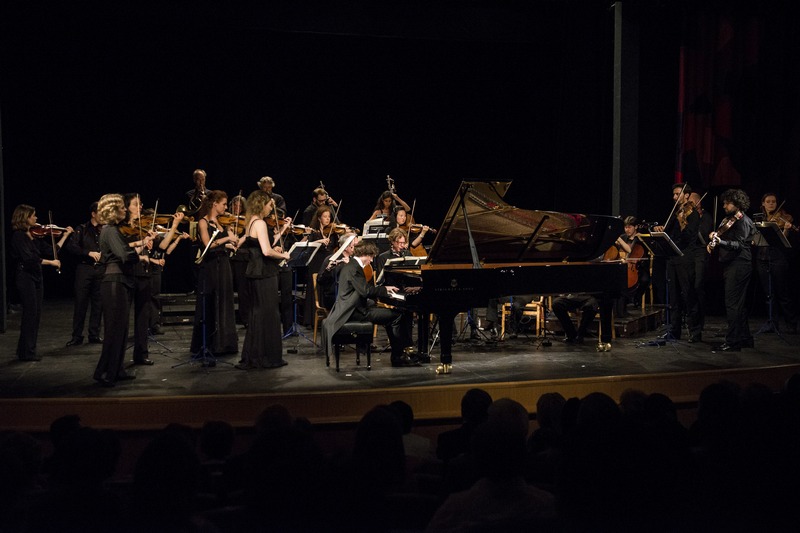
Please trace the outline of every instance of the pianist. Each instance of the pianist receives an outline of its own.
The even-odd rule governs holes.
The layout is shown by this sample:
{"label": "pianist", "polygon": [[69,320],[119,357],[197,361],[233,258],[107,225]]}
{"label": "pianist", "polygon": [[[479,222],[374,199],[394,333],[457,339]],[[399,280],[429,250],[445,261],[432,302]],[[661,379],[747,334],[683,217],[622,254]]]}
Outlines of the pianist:
{"label": "pianist", "polygon": [[393,367],[418,366],[418,362],[409,333],[411,328],[407,322],[411,316],[397,309],[378,307],[373,302],[379,297],[387,297],[398,290],[395,286],[376,286],[368,282],[366,270],[371,270],[371,262],[378,250],[374,243],[361,241],[355,246],[352,258],[339,274],[337,298],[329,316],[322,323],[326,354],[333,354],[333,336],[347,321],[358,321],[384,325],[391,345],[391,363]]}

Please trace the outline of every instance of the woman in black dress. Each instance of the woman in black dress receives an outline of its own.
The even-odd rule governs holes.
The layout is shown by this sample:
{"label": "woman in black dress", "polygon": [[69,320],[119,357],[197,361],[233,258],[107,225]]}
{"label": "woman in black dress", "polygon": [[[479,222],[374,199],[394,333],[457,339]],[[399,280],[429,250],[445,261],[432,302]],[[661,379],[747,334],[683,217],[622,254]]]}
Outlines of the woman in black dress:
{"label": "woman in black dress", "polygon": [[[191,346],[191,351],[196,355],[203,347],[203,339],[205,327],[205,347],[215,355],[231,354],[238,352],[238,339],[235,322],[232,272],[228,253],[234,251],[238,240],[231,229],[224,230],[217,218],[227,211],[227,194],[220,190],[212,190],[204,198],[199,214],[197,229],[201,244],[201,250],[207,250],[199,266],[198,275],[197,300]],[[212,236],[217,229],[220,233],[212,242]]]}
{"label": "woman in black dress", "polygon": [[118,380],[133,379],[134,376],[126,374],[123,367],[124,356],[127,347],[130,307],[134,296],[135,284],[134,266],[149,259],[144,253],[146,245],[153,240],[151,236],[145,236],[141,240],[131,243],[121,234],[119,225],[126,217],[126,209],[123,197],[118,194],[106,194],[98,202],[98,220],[103,226],[100,233],[99,241],[101,257],[100,261],[105,269],[101,290],[104,328],[102,352],[93,376],[102,386],[113,387]]}
{"label": "woman in black dress", "polygon": [[274,208],[274,203],[268,194],[262,191],[254,191],[247,199],[247,211],[250,215],[245,235],[244,245],[249,251],[249,261],[246,274],[251,299],[247,330],[242,351],[242,362],[235,367],[244,370],[259,368],[277,368],[287,364],[282,357],[282,328],[279,310],[278,274],[280,261],[289,258],[289,254],[280,248],[271,246],[269,228],[264,219],[269,216]]}
{"label": "woman in black dress", "polygon": [[[43,259],[42,255],[52,251],[50,246],[52,242],[49,237],[46,244],[41,240],[36,240],[30,229],[37,226],[37,218],[34,207],[22,204],[15,208],[11,220],[13,232],[12,237],[12,255],[17,261],[15,281],[22,305],[22,313],[19,339],[16,354],[20,361],[38,361],[42,359],[37,355],[36,350],[43,298],[42,265],[53,266],[60,269],[61,264],[57,257],[53,259]],[[60,248],[72,230],[70,226],[63,234],[56,246]]]}

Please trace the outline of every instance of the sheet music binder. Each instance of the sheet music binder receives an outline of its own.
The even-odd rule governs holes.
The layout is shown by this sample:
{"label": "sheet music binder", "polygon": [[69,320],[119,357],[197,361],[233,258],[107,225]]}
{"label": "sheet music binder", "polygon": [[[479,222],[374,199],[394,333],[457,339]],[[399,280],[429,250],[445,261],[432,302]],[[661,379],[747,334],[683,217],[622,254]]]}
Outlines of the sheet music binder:
{"label": "sheet music binder", "polygon": [[[775,222],[769,221],[771,222],[761,222],[755,223],[755,226],[758,231],[760,236],[765,240],[768,245],[772,247],[782,248],[792,248],[791,244],[785,236],[781,227]],[[758,237],[757,235],[753,242],[758,246],[762,246],[765,244],[755,243]]]}
{"label": "sheet music binder", "polygon": [[292,268],[307,266],[311,261],[321,246],[321,242],[295,242],[289,251],[290,257],[286,264]]}
{"label": "sheet music binder", "polygon": [[648,234],[639,234],[638,237],[645,247],[656,257],[679,257],[684,255],[682,251],[676,246],[667,233],[663,232],[652,232]]}
{"label": "sheet music binder", "polygon": [[404,256],[402,257],[394,257],[387,259],[376,281],[377,284],[381,284],[383,280],[384,274],[388,269],[410,268],[417,267],[427,262],[427,256]]}

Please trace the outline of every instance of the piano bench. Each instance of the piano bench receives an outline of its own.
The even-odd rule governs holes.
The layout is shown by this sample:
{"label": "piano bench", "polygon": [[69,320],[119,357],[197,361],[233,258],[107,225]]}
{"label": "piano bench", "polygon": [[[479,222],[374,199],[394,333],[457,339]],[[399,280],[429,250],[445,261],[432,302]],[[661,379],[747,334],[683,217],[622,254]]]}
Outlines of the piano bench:
{"label": "piano bench", "polygon": [[[342,345],[351,344],[356,344],[356,364],[360,366],[360,357],[362,349],[365,350],[367,361],[367,370],[371,370],[371,345],[373,340],[374,324],[370,322],[346,322],[334,335],[332,341],[334,348],[336,371],[339,372],[340,366],[340,353]],[[330,366],[330,361],[328,358],[325,365]]]}

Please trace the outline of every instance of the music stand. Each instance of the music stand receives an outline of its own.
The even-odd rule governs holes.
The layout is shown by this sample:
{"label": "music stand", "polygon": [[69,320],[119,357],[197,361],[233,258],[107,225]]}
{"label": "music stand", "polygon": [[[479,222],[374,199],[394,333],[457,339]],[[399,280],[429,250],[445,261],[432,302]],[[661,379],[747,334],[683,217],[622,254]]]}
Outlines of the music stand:
{"label": "music stand", "polygon": [[[638,234],[637,237],[643,245],[653,257],[663,257],[667,259],[678,257],[682,257],[684,254],[671,239],[667,233],[654,231],[647,234]],[[666,323],[671,325],[670,306],[669,296],[670,290],[669,269],[665,272],[666,278]],[[667,340],[673,341],[676,339],[660,339],[646,343],[646,345],[655,346],[664,345]]]}
{"label": "music stand", "polygon": [[[293,277],[293,321],[292,325],[283,336],[284,339],[295,334],[304,338],[316,347],[315,343],[301,332],[297,320],[297,268],[305,266],[307,267],[322,245],[320,242],[295,242],[289,250],[290,257],[287,261],[287,265],[292,269]],[[306,298],[315,297],[310,291],[313,291],[313,287],[306,286]],[[288,349],[286,353],[298,353],[299,338],[294,349]]]}
{"label": "music stand", "polygon": [[[213,353],[208,347],[207,342],[206,298],[206,275],[200,276],[201,282],[198,296],[201,302],[201,319],[202,345],[198,352],[192,355],[188,360],[172,366],[171,368],[176,368],[183,365],[200,361],[202,367],[205,367],[207,373],[207,368],[216,366],[217,360]],[[221,232],[218,228],[215,228],[205,248],[199,257],[195,261],[196,264],[200,264],[214,241]],[[224,362],[232,367],[232,363]]]}
{"label": "music stand", "polygon": [[[760,240],[757,236],[753,243],[758,246],[763,246],[787,249],[792,247],[790,243],[777,223],[773,222],[759,222],[754,225],[759,230]],[[768,310],[768,320],[763,324],[755,335],[759,335],[767,332],[774,331],[784,342],[788,342],[780,332],[778,325],[774,319],[773,308],[773,294],[772,281],[771,258],[768,252],[767,257],[767,268],[768,290],[767,298]]]}
{"label": "music stand", "polygon": [[380,217],[368,221],[364,224],[362,233],[363,239],[373,242],[378,248],[380,254],[391,248],[387,237],[387,231],[389,224],[389,219],[385,217]]}

